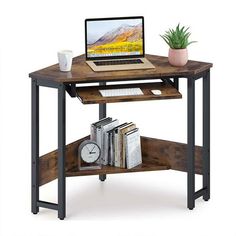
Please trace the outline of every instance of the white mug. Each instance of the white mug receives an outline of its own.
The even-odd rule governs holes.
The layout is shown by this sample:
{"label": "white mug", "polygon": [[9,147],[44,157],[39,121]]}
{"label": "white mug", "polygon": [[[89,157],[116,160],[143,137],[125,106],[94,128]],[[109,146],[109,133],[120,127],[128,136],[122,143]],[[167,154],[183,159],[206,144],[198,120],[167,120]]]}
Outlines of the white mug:
{"label": "white mug", "polygon": [[73,52],[70,50],[62,50],[57,53],[58,55],[59,66],[61,71],[66,72],[71,71],[72,61],[73,56]]}

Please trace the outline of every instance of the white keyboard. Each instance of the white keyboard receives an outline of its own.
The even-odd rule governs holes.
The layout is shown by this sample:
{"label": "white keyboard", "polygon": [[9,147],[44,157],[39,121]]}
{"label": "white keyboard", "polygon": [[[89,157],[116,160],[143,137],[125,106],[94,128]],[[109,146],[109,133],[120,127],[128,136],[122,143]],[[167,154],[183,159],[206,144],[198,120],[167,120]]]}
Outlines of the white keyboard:
{"label": "white keyboard", "polygon": [[130,96],[143,95],[143,93],[141,89],[139,88],[126,88],[122,89],[111,89],[99,90],[99,91],[103,97],[107,97],[120,96]]}

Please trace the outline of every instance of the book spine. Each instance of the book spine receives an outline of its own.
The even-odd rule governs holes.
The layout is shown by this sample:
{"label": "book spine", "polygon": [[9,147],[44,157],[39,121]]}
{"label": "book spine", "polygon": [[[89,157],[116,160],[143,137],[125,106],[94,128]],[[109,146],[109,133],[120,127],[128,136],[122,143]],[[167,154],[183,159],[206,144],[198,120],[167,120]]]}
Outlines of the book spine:
{"label": "book spine", "polygon": [[122,156],[122,168],[126,168],[126,151],[127,147],[126,136],[125,134],[123,137],[123,141]]}
{"label": "book spine", "polygon": [[139,131],[137,129],[136,131],[130,134],[127,134],[125,138],[126,140],[126,156],[127,168],[130,169],[137,166],[138,164],[139,166],[142,162],[141,144],[140,139]]}
{"label": "book spine", "polygon": [[108,163],[111,167],[112,166],[114,165],[113,160],[114,160],[113,151],[113,141],[112,132],[109,132],[108,135]]}
{"label": "book spine", "polygon": [[96,141],[96,134],[95,130],[96,130],[95,126],[92,124],[90,127],[90,140],[95,141]]}
{"label": "book spine", "polygon": [[121,165],[119,167],[123,168],[123,155],[122,157],[123,151],[122,152],[123,148],[123,135],[120,131],[119,133],[119,137],[118,141],[119,141],[118,157],[120,161],[119,164]]}
{"label": "book spine", "polygon": [[103,155],[104,163],[102,164],[107,165],[108,163],[108,134],[109,133],[105,132],[103,134]]}
{"label": "book spine", "polygon": [[126,159],[125,160],[126,164],[126,168],[129,169],[129,165],[128,160],[129,157],[128,156],[129,149],[128,142],[128,137],[129,136],[125,135],[124,140],[126,148],[125,149],[125,153]]}
{"label": "book spine", "polygon": [[103,154],[103,150],[102,145],[103,145],[102,140],[102,134],[101,127],[97,127],[96,130],[96,141],[101,150],[101,164],[103,164],[104,160]]}
{"label": "book spine", "polygon": [[120,144],[119,148],[121,149],[119,149],[120,155],[120,166],[121,168],[125,168],[126,166],[126,161],[125,148],[126,148],[124,144],[124,140],[125,134],[126,133],[136,128],[136,125],[135,124],[131,124],[131,125],[127,127],[123,130],[122,131],[120,137]]}
{"label": "book spine", "polygon": [[120,160],[119,156],[121,156],[117,154],[119,154],[119,134],[118,132],[114,134],[114,150],[115,156],[114,154],[115,160],[115,167],[120,167]]}
{"label": "book spine", "polygon": [[107,165],[108,163],[108,131],[112,129],[117,125],[118,125],[118,120],[115,120],[111,122],[102,127],[103,149],[104,161],[104,165]]}
{"label": "book spine", "polygon": [[111,146],[110,139],[111,133],[108,133],[108,164],[111,165],[110,162],[111,164]]}
{"label": "book spine", "polygon": [[111,166],[114,166],[115,165],[114,156],[114,134],[112,131],[110,139],[111,141],[111,148],[110,152],[111,158]]}

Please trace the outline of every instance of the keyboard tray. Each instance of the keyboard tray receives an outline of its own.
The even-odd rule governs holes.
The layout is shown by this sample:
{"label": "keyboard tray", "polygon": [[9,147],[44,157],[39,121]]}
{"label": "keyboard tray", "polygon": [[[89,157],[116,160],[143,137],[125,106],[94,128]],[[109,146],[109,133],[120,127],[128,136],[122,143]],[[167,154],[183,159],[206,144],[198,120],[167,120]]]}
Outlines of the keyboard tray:
{"label": "keyboard tray", "polygon": [[[133,84],[115,85],[95,86],[81,87],[77,87],[76,90],[77,96],[83,104],[88,104],[109,103],[123,102],[140,101],[150,100],[169,99],[175,99],[182,98],[182,96],[180,92],[170,84],[168,83],[162,82],[158,82],[156,83],[143,83]],[[103,97],[98,90],[103,89],[111,89],[132,88],[136,88],[136,87],[140,88],[142,90],[143,94],[143,95],[120,96],[107,97]],[[157,90],[155,89],[161,90],[162,94],[160,95],[154,95],[151,90]]]}

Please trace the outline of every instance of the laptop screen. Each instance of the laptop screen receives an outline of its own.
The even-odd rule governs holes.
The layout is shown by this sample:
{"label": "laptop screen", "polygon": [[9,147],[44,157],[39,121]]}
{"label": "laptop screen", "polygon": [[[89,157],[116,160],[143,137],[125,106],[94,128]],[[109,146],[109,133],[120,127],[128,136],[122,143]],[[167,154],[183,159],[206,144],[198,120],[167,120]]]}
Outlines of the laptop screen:
{"label": "laptop screen", "polygon": [[144,56],[144,21],[143,17],[127,17],[123,18],[114,18],[92,19],[85,19],[86,49],[86,59],[105,59],[114,58],[137,57]]}

